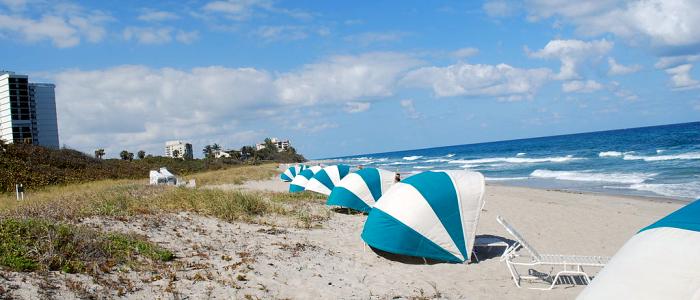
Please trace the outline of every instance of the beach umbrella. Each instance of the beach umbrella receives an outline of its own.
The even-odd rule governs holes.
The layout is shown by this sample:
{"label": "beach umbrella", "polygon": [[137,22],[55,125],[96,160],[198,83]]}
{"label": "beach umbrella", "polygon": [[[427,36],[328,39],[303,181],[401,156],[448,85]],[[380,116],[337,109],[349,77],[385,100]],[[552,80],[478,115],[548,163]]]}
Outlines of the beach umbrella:
{"label": "beach umbrella", "polygon": [[333,205],[345,207],[365,212],[369,212],[375,203],[394,183],[396,173],[382,169],[372,168],[364,168],[346,176],[333,188],[327,201],[327,205]]}
{"label": "beach umbrella", "polygon": [[295,177],[297,175],[302,171],[307,168],[308,168],[308,166],[302,165],[297,165],[290,167],[287,169],[281,174],[280,175],[280,179],[285,182],[291,182]]}
{"label": "beach umbrella", "polygon": [[289,192],[299,192],[304,191],[307,184],[310,179],[318,172],[323,168],[319,166],[312,166],[302,171],[294,178],[290,184],[289,188]]}
{"label": "beach umbrella", "polygon": [[463,262],[471,259],[477,224],[484,202],[483,195],[485,187],[484,178],[481,173],[458,170],[452,171],[427,171],[409,177],[394,185],[382,196],[369,213],[362,234],[362,239],[371,247],[392,253],[433,259],[450,262]]}
{"label": "beach umbrella", "polygon": [[700,199],[689,204],[648,226],[642,229],[624,244],[592,281],[580,294],[577,299],[700,299]]}
{"label": "beach umbrella", "polygon": [[334,165],[325,167],[320,171],[313,176],[309,181],[306,186],[306,190],[317,192],[326,195],[330,195],[332,189],[349,173],[350,167],[346,165]]}

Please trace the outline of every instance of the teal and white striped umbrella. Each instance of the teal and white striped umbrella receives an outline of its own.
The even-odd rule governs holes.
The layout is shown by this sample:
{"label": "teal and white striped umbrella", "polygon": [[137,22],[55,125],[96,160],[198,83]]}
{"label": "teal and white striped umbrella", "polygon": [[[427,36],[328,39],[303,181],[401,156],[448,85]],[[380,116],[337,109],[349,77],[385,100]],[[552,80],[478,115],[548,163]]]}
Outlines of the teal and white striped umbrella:
{"label": "teal and white striped umbrella", "polygon": [[295,177],[297,175],[302,171],[307,168],[308,168],[308,166],[302,165],[297,165],[290,167],[286,170],[280,175],[280,179],[285,182],[291,182]]}
{"label": "teal and white striped umbrella", "polygon": [[294,178],[290,184],[289,188],[289,192],[299,192],[304,191],[309,180],[317,173],[323,168],[319,166],[312,166],[302,171]]}
{"label": "teal and white striped umbrella", "polygon": [[407,255],[451,262],[464,262],[470,260],[481,210],[484,204],[483,194],[485,187],[484,178],[482,173],[457,170],[453,171],[428,171],[411,176],[394,185],[382,196],[369,213],[362,234],[362,239],[372,247],[396,254]]}
{"label": "teal and white striped umbrella", "polygon": [[376,202],[394,183],[396,173],[382,169],[372,168],[364,168],[348,175],[344,178],[333,188],[327,201],[327,205],[333,205],[345,207],[365,212],[369,212]]}
{"label": "teal and white striped umbrella", "polygon": [[334,165],[325,167],[320,171],[313,176],[309,181],[306,186],[306,190],[317,192],[326,195],[330,195],[331,191],[350,171],[350,167],[346,165]]}
{"label": "teal and white striped umbrella", "polygon": [[700,198],[639,231],[624,244],[576,299],[582,300],[593,299],[700,299]]}

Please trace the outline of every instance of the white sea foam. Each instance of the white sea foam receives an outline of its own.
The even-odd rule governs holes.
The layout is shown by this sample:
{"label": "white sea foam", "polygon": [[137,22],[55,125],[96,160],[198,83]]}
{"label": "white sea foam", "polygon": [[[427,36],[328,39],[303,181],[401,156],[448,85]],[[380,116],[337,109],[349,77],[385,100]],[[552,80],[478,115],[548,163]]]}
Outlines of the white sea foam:
{"label": "white sea foam", "polygon": [[415,160],[422,158],[424,156],[406,156],[408,157],[403,157],[404,160],[412,161]]}
{"label": "white sea foam", "polygon": [[555,157],[532,158],[512,157],[505,157],[485,158],[481,159],[461,160],[453,160],[448,163],[461,164],[487,164],[500,162],[515,163],[532,163],[555,162],[557,163],[583,159],[581,158],[577,158],[570,155],[565,156]]}
{"label": "white sea foam", "polygon": [[656,152],[658,154],[665,152],[667,150],[661,149],[657,149]]}
{"label": "white sea foam", "polygon": [[633,184],[628,188],[632,189],[652,192],[660,195],[674,197],[678,197],[692,199],[696,199],[700,198],[700,181],[693,182],[686,183],[664,184],[653,184],[645,183]]}
{"label": "white sea foam", "polygon": [[528,177],[486,177],[485,179],[488,181],[509,181],[522,180],[526,180],[530,178]]}
{"label": "white sea foam", "polygon": [[517,152],[516,157],[521,157],[526,155],[526,153],[522,152],[518,153]]}
{"label": "white sea foam", "polygon": [[691,152],[687,153],[683,153],[674,155],[668,155],[646,156],[625,154],[623,158],[625,160],[634,160],[655,161],[678,160],[693,160],[700,159],[700,152]]}
{"label": "white sea foam", "polygon": [[455,156],[455,154],[450,154],[452,153],[448,154],[444,157],[446,157],[450,158]]}
{"label": "white sea foam", "polygon": [[417,169],[431,169],[435,167],[431,166],[415,166],[412,168]]}
{"label": "white sea foam", "polygon": [[623,155],[623,153],[622,152],[614,151],[603,151],[605,152],[601,152],[597,155],[600,157],[619,157]]}
{"label": "white sea foam", "polygon": [[396,161],[398,162],[393,162],[385,164],[386,165],[401,165],[414,164],[411,162],[404,162]]}
{"label": "white sea foam", "polygon": [[438,158],[436,159],[431,159],[424,161],[427,163],[444,162],[448,162],[452,160],[446,159]]}
{"label": "white sea foam", "polygon": [[597,182],[609,182],[616,183],[637,184],[642,183],[648,179],[652,178],[657,174],[637,173],[597,173],[586,171],[555,171],[543,169],[537,169],[530,174],[531,177],[542,178],[550,178],[562,180]]}

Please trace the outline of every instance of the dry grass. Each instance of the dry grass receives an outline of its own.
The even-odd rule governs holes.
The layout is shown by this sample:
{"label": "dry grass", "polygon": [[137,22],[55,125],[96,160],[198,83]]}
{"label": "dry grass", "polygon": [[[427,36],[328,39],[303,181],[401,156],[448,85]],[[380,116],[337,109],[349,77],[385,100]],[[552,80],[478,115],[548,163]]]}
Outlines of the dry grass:
{"label": "dry grass", "polygon": [[[152,214],[188,211],[216,217],[226,221],[242,221],[270,224],[270,217],[283,216],[295,220],[298,227],[311,227],[328,218],[330,214],[322,209],[310,207],[311,203],[322,203],[318,197],[310,193],[300,193],[296,194],[255,192],[229,191],[210,189],[192,189],[161,186],[149,186],[145,180],[108,180],[74,185],[52,187],[30,194],[27,200],[19,202],[9,195],[4,195],[0,200],[0,216],[45,219],[56,221],[78,222],[82,218],[97,216],[126,217],[141,214]],[[208,172],[192,176],[198,180],[198,185],[205,184],[227,183],[231,180],[240,181],[266,179],[277,173],[275,165],[237,167],[220,171]]]}
{"label": "dry grass", "polygon": [[[167,261],[173,260],[174,256],[171,252],[149,242],[143,237],[113,233],[105,234],[84,227],[36,219],[19,219],[5,218],[0,220],[0,264],[14,271],[53,271],[58,270],[69,273],[86,273],[96,275],[104,272],[108,272],[118,266],[124,265],[131,267],[151,266],[150,262]],[[150,261],[143,261],[147,257]]]}
{"label": "dry grass", "polygon": [[279,174],[277,167],[277,164],[263,164],[265,165],[252,166],[248,165],[221,170],[206,172],[194,174],[188,178],[196,179],[198,185],[235,184],[242,184],[246,181],[263,180]]}

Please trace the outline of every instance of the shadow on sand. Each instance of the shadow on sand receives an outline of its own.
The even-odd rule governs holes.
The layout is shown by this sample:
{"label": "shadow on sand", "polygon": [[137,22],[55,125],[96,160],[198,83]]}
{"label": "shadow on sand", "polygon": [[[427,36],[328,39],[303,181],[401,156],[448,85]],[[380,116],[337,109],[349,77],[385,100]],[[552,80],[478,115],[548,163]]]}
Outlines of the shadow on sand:
{"label": "shadow on sand", "polygon": [[[413,256],[397,254],[392,253],[378,249],[369,246],[370,249],[376,254],[384,258],[389,260],[406,264],[419,265],[451,264],[451,262],[442,261],[433,259]],[[506,247],[499,247],[495,246],[493,247],[476,247],[474,250],[479,259],[477,262],[473,254],[470,263],[477,263],[496,258],[500,258]],[[515,241],[499,236],[491,235],[477,235],[477,238],[495,238],[503,240],[509,245],[513,245]]]}

